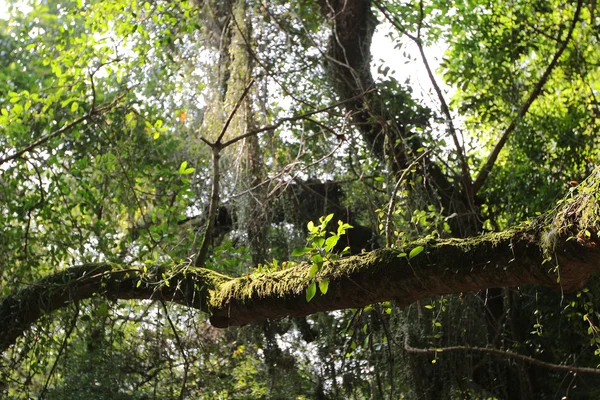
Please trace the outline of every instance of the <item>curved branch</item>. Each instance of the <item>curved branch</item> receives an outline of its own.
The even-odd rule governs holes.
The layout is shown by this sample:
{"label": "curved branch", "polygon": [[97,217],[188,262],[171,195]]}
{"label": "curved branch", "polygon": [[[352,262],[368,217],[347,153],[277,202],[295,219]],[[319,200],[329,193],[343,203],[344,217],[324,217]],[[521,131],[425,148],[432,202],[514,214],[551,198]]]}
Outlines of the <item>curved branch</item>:
{"label": "curved branch", "polygon": [[[371,9],[371,0],[349,0],[334,2],[327,0],[318,0],[322,17],[331,23],[332,31],[329,39],[326,68],[332,87],[342,100],[350,100],[360,94],[365,94],[345,104],[350,117],[374,155],[380,158],[392,160],[393,172],[399,175],[411,162],[417,149],[424,147],[422,138],[417,134],[409,134],[404,127],[396,123],[398,116],[392,114],[382,99],[372,75],[370,67],[371,57],[371,41],[378,22]],[[479,229],[464,228],[477,225],[472,213],[463,211],[472,209],[472,201],[468,198],[469,193],[456,197],[455,186],[437,162],[426,162],[423,167],[429,182],[428,189],[433,194],[440,197],[441,204],[445,210],[460,210],[459,214],[466,217],[450,221],[453,232],[461,232],[465,229],[471,233]],[[391,145],[391,149],[385,146],[386,138]],[[460,174],[466,178],[467,169]]]}
{"label": "curved branch", "polygon": [[[425,54],[422,41],[420,37],[420,33],[416,36],[409,33],[395,18],[391,16],[388,8],[379,2],[375,2],[377,7],[388,21],[399,31],[415,43],[418,49],[430,81],[440,102],[440,107],[443,114],[446,119],[447,128],[453,140],[459,160],[464,188],[470,202],[472,199],[472,179],[469,170],[468,160],[465,155],[457,134],[450,111],[449,107],[445,99],[441,89],[436,79]],[[420,3],[421,16],[419,22],[419,32],[422,19],[422,3]]]}
{"label": "curved branch", "polygon": [[600,375],[600,369],[596,368],[583,367],[579,367],[572,365],[565,365],[546,362],[532,357],[523,355],[506,350],[491,348],[472,347],[460,346],[453,346],[434,349],[414,348],[405,343],[404,349],[409,353],[423,355],[437,356],[446,353],[469,352],[474,352],[486,354],[490,354],[494,356],[522,361],[540,367],[557,371],[566,372],[574,374],[585,374]]}
{"label": "curved branch", "polygon": [[[0,304],[0,351],[4,351],[36,321],[43,315],[73,303],[99,295],[109,299],[163,299],[195,308],[204,311],[208,311],[208,306],[205,301],[209,291],[228,278],[213,271],[200,269],[183,271],[170,276],[166,267],[157,267],[146,272],[136,267],[125,267],[117,264],[105,263],[91,263],[70,268],[49,276],[14,293],[1,299]],[[168,286],[163,276],[168,276]],[[139,281],[143,282],[138,286]]]}
{"label": "curved branch", "polygon": [[[310,302],[306,302],[305,291],[312,280],[309,276],[311,263],[296,264],[290,268],[267,274],[255,273],[236,278],[231,278],[203,268],[160,266],[147,270],[107,263],[89,264],[71,268],[47,277],[0,300],[0,351],[5,350],[41,316],[72,303],[99,295],[109,299],[159,299],[185,305],[211,314],[210,320],[213,325],[221,328],[285,316],[297,317],[324,311],[361,307],[378,302],[393,300],[402,307],[424,297],[472,291],[495,287],[508,287],[529,284],[541,284],[566,291],[582,288],[592,274],[600,270],[599,223],[595,216],[600,214],[600,205],[595,195],[600,189],[600,169],[597,169],[572,198],[534,222],[515,227],[502,232],[464,239],[420,240],[407,244],[401,249],[382,249],[324,264],[315,279],[329,281],[329,289],[326,294],[317,294]],[[549,259],[558,263],[555,267],[545,262]],[[416,256],[412,250],[422,247]],[[589,232],[589,237],[579,232]]]}
{"label": "curved branch", "polygon": [[543,88],[566,48],[571,38],[579,18],[583,4],[583,0],[578,0],[576,10],[567,35],[542,76],[526,101],[521,107],[518,114],[511,122],[488,157],[484,166],[480,171],[473,185],[473,196],[476,195],[485,182],[491,171],[496,161],[510,134],[515,130],[517,125],[526,114],[533,103],[542,92]]}

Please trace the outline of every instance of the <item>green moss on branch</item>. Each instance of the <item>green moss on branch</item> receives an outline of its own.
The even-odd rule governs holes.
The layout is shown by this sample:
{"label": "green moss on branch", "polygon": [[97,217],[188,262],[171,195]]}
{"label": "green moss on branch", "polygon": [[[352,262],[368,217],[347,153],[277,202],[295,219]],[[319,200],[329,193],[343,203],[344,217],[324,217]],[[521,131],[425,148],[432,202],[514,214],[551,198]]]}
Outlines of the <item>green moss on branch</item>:
{"label": "green moss on branch", "polygon": [[[534,221],[500,232],[469,238],[431,241],[419,240],[405,245],[405,249],[382,249],[361,255],[344,258],[335,263],[325,263],[315,279],[329,279],[329,291],[324,295],[319,293],[308,303],[305,298],[310,266],[306,262],[278,272],[231,278],[203,268],[156,266],[146,271],[139,268],[108,263],[88,264],[70,268],[47,277],[0,300],[0,349],[5,350],[44,313],[48,313],[72,303],[99,295],[109,299],[157,299],[174,302],[209,313],[213,324],[218,327],[240,325],[269,318],[306,315],[322,311],[360,307],[382,301],[395,300],[398,305],[406,305],[427,296],[473,291],[493,287],[505,287],[529,284],[542,284],[568,290],[581,288],[593,273],[600,269],[598,179],[597,170],[590,178],[557,205],[555,209]],[[399,256],[422,245],[425,249],[415,257]]]}

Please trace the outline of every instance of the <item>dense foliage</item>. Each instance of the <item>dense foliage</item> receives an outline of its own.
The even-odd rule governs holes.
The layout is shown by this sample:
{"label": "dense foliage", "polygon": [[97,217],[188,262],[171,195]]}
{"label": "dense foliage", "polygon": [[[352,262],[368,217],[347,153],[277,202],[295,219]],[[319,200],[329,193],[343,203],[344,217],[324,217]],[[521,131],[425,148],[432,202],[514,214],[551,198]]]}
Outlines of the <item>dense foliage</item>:
{"label": "dense foliage", "polygon": [[[384,246],[400,249],[408,240],[474,236],[507,228],[550,209],[593,170],[600,148],[600,18],[595,1],[532,0],[498,1],[253,1],[43,1],[10,1],[0,19],[0,299],[75,265],[107,261],[139,270],[139,284],[150,284],[147,271],[157,265],[171,265],[154,284],[170,285],[170,278],[192,267],[205,267],[228,276],[262,276],[307,260],[314,266],[306,292],[307,302],[328,291],[329,281],[314,278],[324,263]],[[597,398],[600,373],[574,374],[555,367],[564,364],[595,368],[600,362],[600,336],[597,282],[591,280],[586,288],[569,294],[544,287],[490,288],[479,292],[428,298],[402,308],[391,302],[297,318],[291,317],[225,329],[211,327],[206,314],[170,303],[171,299],[133,300],[107,299],[100,293],[41,317],[0,359],[0,396],[13,399],[314,398],[318,399],[373,398],[478,399]],[[391,70],[424,69],[432,78],[430,98],[415,97],[411,81],[403,82]],[[376,28],[378,40],[391,40],[400,50],[388,60],[371,61],[370,48]],[[425,55],[433,44],[447,47],[438,71],[433,71]],[[423,246],[400,256],[418,258]],[[506,351],[510,354],[484,352],[483,348]],[[558,268],[549,256],[548,268]]]}

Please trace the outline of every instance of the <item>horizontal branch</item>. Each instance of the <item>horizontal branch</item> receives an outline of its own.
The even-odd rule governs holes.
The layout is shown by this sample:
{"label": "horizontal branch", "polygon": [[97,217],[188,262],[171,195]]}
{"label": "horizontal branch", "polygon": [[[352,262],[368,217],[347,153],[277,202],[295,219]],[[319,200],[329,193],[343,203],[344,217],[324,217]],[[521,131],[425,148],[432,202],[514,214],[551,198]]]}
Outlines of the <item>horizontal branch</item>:
{"label": "horizontal branch", "polygon": [[491,348],[472,347],[460,346],[453,346],[435,349],[431,349],[415,348],[405,344],[405,349],[408,353],[431,356],[441,356],[445,353],[464,353],[464,352],[488,354],[506,359],[512,359],[517,360],[543,368],[564,372],[576,374],[583,374],[600,375],[600,369],[596,368],[582,367],[571,365],[556,364],[547,362],[528,356],[523,355],[506,350]]}
{"label": "horizontal branch", "polygon": [[306,119],[316,114],[329,111],[347,103],[359,99],[372,92],[373,91],[367,91],[353,97],[322,108],[300,114],[290,117],[286,117],[279,119],[272,124],[249,130],[245,133],[229,140],[221,144],[221,148],[227,147],[241,140],[264,132],[273,131],[285,123]]}
{"label": "horizontal branch", "polygon": [[79,301],[99,295],[109,299],[155,299],[174,302],[209,313],[211,324],[220,328],[287,316],[303,316],[319,312],[361,307],[378,302],[393,300],[402,307],[425,297],[473,291],[494,287],[507,287],[531,284],[542,284],[567,291],[582,288],[592,274],[600,270],[600,251],[598,233],[600,207],[596,198],[600,183],[599,168],[581,186],[552,211],[534,221],[504,231],[466,239],[418,240],[396,249],[382,249],[324,264],[315,279],[329,281],[329,289],[326,294],[317,294],[310,302],[306,301],[305,292],[310,282],[309,275],[310,263],[298,263],[289,268],[267,274],[257,273],[231,278],[204,268],[159,266],[146,271],[134,267],[103,263],[73,267],[47,277],[0,300],[0,351],[5,350],[42,315]]}
{"label": "horizontal branch", "polygon": [[0,304],[0,351],[4,351],[36,321],[43,315],[94,296],[102,296],[108,299],[161,299],[209,312],[209,308],[205,301],[209,297],[207,292],[229,278],[212,271],[203,269],[199,270],[172,272],[168,267],[154,267],[145,272],[140,268],[108,263],[90,263],[83,265],[72,267],[49,276],[14,293],[1,299]]}

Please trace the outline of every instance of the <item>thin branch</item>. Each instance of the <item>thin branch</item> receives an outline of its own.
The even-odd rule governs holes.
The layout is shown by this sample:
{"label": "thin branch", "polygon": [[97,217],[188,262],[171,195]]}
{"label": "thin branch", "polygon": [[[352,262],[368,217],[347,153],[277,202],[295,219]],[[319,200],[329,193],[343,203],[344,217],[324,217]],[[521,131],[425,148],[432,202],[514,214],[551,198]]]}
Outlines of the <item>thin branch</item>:
{"label": "thin branch", "polygon": [[441,90],[436,80],[426,57],[421,41],[419,40],[417,44],[424,65],[427,71],[430,80],[441,104],[441,110],[446,119],[448,130],[453,140],[460,162],[463,181],[467,196],[472,197],[472,179],[469,170],[468,160],[465,155],[459,140],[458,137],[449,108]]}
{"label": "thin branch", "polygon": [[[250,89],[254,82],[254,79],[251,79],[248,84],[247,84],[238,101],[235,105],[227,120],[222,129],[217,139],[213,145],[220,145],[221,141],[229,126],[234,116],[241,105],[244,99],[247,95]],[[223,147],[227,147],[225,144]]]}
{"label": "thin branch", "polygon": [[43,144],[49,140],[67,131],[76,126],[87,119],[91,118],[92,114],[87,114],[72,122],[30,144],[24,148],[11,155],[4,158],[0,159],[0,165],[20,157],[25,153]]}
{"label": "thin branch", "polygon": [[276,193],[279,188],[285,185],[286,187],[293,179],[294,181],[301,172],[315,165],[316,165],[329,158],[338,150],[344,142],[343,141],[339,141],[336,147],[329,153],[316,160],[315,161],[300,168],[295,174],[291,176],[291,180],[278,184],[275,188],[271,190],[267,196],[268,199],[275,193]]}
{"label": "thin branch", "polygon": [[0,159],[0,165],[18,158],[27,152],[45,143],[51,139],[58,136],[76,126],[82,122],[92,118],[93,116],[101,114],[110,110],[114,105],[123,96],[119,96],[110,103],[96,110],[91,110],[90,112],[57,130],[52,132],[13,154]]}
{"label": "thin branch", "polygon": [[469,170],[468,160],[465,155],[459,140],[448,105],[445,99],[441,89],[436,80],[425,54],[420,34],[422,22],[422,3],[420,3],[420,8],[421,16],[418,27],[418,37],[407,32],[395,18],[389,15],[389,9],[380,3],[376,2],[377,7],[391,24],[403,34],[413,41],[417,46],[430,81],[440,102],[441,110],[445,117],[448,131],[452,138],[459,158],[464,188],[467,196],[470,200],[474,194],[472,191],[472,179]]}
{"label": "thin branch", "polygon": [[480,171],[473,185],[473,195],[475,195],[485,182],[491,171],[496,161],[510,134],[515,130],[517,125],[526,114],[533,103],[542,92],[544,86],[557,64],[559,59],[562,55],[571,39],[574,30],[579,19],[580,13],[582,8],[583,0],[578,0],[574,16],[567,35],[561,46],[555,54],[552,60],[527,100],[521,107],[518,114],[511,122],[488,157],[486,164]]}
{"label": "thin branch", "polygon": [[431,152],[431,150],[427,150],[420,155],[414,160],[411,163],[402,173],[395,185],[390,196],[386,218],[385,228],[386,242],[386,247],[392,246],[390,242],[392,230],[391,222],[391,218],[395,204],[396,195],[401,183],[403,182],[410,171],[421,159]]}
{"label": "thin branch", "polygon": [[369,90],[360,94],[326,107],[291,117],[287,117],[279,119],[273,124],[250,130],[244,134],[236,137],[222,144],[222,149],[241,140],[246,138],[263,132],[275,130],[283,124],[287,122],[293,122],[298,120],[305,119],[316,114],[328,111],[346,103],[356,100],[371,92],[373,90]]}
{"label": "thin branch", "polygon": [[220,174],[219,167],[220,151],[219,147],[212,147],[212,175],[211,196],[209,206],[209,210],[200,248],[198,255],[195,261],[195,266],[198,267],[204,266],[208,255],[208,250],[210,242],[209,237],[212,233],[214,227],[219,199],[219,182]]}
{"label": "thin branch", "polygon": [[188,357],[184,349],[183,344],[175,326],[170,317],[169,312],[164,301],[161,298],[160,302],[164,310],[167,319],[172,330],[178,346],[182,355],[184,359],[184,373],[181,391],[180,392],[179,399],[183,399],[184,397],[187,381],[189,365]]}
{"label": "thin branch", "polygon": [[445,353],[460,352],[473,352],[489,354],[499,357],[513,359],[525,362],[542,368],[571,373],[600,375],[600,369],[585,367],[579,367],[572,365],[563,365],[546,362],[532,357],[519,354],[510,351],[492,348],[471,347],[461,346],[453,346],[434,349],[415,348],[410,346],[406,342],[404,347],[407,352],[414,354],[439,356]]}
{"label": "thin branch", "polygon": [[49,373],[41,393],[40,394],[40,398],[44,398],[44,396],[48,388],[50,380],[53,375],[55,371],[59,361],[66,347],[68,340],[72,333],[76,325],[79,313],[79,308],[77,303],[75,303],[75,313],[72,320],[70,325],[64,337],[63,341]]}
{"label": "thin branch", "polygon": [[90,110],[90,113],[93,113],[95,111],[96,101],[96,92],[94,80],[94,76],[95,72],[94,73],[90,73],[90,79],[92,95],[92,102]]}
{"label": "thin branch", "polygon": [[209,211],[207,216],[207,220],[202,239],[199,252],[194,264],[197,267],[204,266],[208,254],[208,250],[210,242],[209,237],[212,233],[215,222],[219,200],[219,185],[220,173],[219,169],[220,151],[233,143],[231,140],[225,143],[220,143],[237,111],[248,94],[250,89],[254,82],[252,78],[245,88],[223,127],[216,141],[212,143],[202,137],[200,138],[212,149],[212,177],[211,194],[209,206]]}

